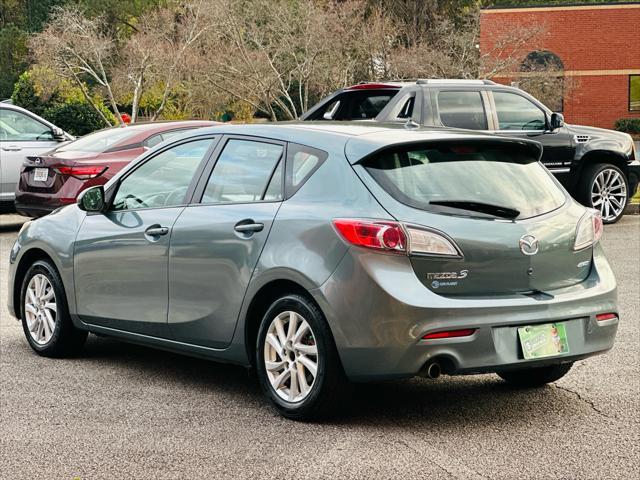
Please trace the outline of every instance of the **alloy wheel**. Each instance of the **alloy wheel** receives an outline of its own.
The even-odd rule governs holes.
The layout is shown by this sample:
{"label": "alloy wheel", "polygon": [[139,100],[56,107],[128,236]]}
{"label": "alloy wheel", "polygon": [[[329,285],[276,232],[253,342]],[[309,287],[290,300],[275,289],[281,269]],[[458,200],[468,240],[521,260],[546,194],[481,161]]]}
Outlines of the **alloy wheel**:
{"label": "alloy wheel", "polygon": [[617,170],[606,168],[601,171],[597,175],[591,189],[591,203],[592,207],[598,209],[601,213],[604,221],[612,221],[622,214],[627,202],[627,191],[625,181],[621,174]]}
{"label": "alloy wheel", "polygon": [[264,345],[264,355],[265,369],[270,385],[279,397],[288,402],[294,403],[302,401],[307,397],[313,388],[318,371],[319,354],[315,336],[308,322],[298,313],[291,311],[286,311],[279,314],[272,320],[266,335]]}
{"label": "alloy wheel", "polygon": [[57,304],[54,289],[52,284],[46,276],[42,274],[36,274],[30,280],[26,290],[24,311],[26,317],[27,327],[31,337],[38,345],[44,345],[48,343],[53,335],[55,328],[57,312]]}

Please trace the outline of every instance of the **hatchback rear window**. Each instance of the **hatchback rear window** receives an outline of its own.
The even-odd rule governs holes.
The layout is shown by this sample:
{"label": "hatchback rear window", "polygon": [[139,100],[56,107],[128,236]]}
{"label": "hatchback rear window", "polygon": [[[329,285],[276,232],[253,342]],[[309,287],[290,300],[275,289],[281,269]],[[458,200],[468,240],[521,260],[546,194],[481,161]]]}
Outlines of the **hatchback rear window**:
{"label": "hatchback rear window", "polygon": [[551,175],[532,154],[518,145],[476,143],[444,144],[388,150],[379,153],[363,162],[363,166],[384,189],[397,200],[412,207],[435,212],[473,216],[494,216],[523,219],[546,213],[560,207],[566,200],[565,195]]}

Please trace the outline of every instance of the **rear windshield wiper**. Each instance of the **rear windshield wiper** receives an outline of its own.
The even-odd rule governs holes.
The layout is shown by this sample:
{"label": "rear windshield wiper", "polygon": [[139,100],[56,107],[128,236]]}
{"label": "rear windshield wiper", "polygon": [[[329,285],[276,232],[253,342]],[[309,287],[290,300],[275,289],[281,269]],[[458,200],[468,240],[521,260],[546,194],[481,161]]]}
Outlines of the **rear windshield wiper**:
{"label": "rear windshield wiper", "polygon": [[489,214],[497,217],[509,219],[515,219],[520,215],[520,211],[512,208],[479,202],[466,201],[462,200],[443,200],[439,201],[430,201],[428,204],[448,207],[452,208],[479,212]]}

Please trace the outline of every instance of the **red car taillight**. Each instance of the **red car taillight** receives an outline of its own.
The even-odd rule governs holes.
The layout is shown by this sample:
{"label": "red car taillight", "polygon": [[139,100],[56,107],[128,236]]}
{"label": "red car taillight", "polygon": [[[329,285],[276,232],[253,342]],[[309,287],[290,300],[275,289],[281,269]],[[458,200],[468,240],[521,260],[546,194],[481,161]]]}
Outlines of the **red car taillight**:
{"label": "red car taillight", "polygon": [[53,169],[61,175],[72,176],[79,179],[89,179],[94,178],[99,176],[109,168],[105,166],[60,166]]}
{"label": "red car taillight", "polygon": [[597,314],[596,316],[596,320],[599,321],[604,321],[616,319],[618,318],[617,314],[613,313],[606,313],[602,314]]}
{"label": "red car taillight", "polygon": [[410,255],[424,255],[458,257],[462,257],[460,250],[451,239],[447,238],[442,232],[416,225],[403,224],[396,222],[384,220],[352,219],[334,219],[333,223],[337,231],[347,242],[357,246],[394,253],[402,253]]}
{"label": "red car taillight", "polygon": [[399,223],[383,221],[371,221],[351,219],[337,219],[333,221],[334,225],[343,238],[351,244],[363,247],[380,250],[399,253],[406,253],[406,247],[407,243],[405,234]]}

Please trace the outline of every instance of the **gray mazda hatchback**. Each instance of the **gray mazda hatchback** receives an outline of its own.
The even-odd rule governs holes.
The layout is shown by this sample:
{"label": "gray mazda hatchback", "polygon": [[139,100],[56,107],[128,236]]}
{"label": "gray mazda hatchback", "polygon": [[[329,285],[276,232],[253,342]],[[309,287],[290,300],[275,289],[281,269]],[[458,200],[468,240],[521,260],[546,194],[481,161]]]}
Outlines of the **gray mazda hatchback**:
{"label": "gray mazda hatchback", "polygon": [[10,253],[9,308],[21,320],[28,343],[40,355],[56,357],[78,353],[89,332],[155,347],[255,368],[261,387],[276,409],[287,417],[301,419],[325,415],[344,403],[350,381],[494,372],[516,386],[540,386],[563,377],[576,361],[611,349],[619,322],[615,279],[599,243],[603,227],[599,214],[576,203],[540,163],[541,146],[532,141],[447,130],[429,131],[377,125],[285,124],[226,126],[193,131],[160,144],[138,158],[105,185],[84,190],[77,203],[24,225]]}

